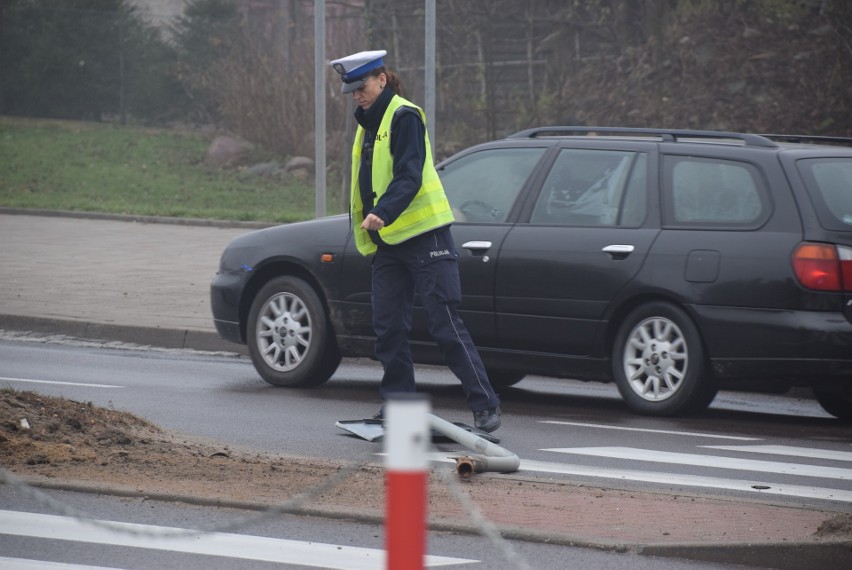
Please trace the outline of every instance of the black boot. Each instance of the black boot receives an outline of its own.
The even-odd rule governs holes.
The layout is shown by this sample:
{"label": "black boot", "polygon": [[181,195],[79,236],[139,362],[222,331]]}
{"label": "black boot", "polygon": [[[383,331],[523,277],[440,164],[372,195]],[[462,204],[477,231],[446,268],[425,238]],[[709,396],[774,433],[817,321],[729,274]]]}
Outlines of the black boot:
{"label": "black boot", "polygon": [[478,429],[487,433],[491,433],[499,428],[501,424],[501,411],[499,405],[498,407],[484,410],[478,412],[474,412],[474,426]]}

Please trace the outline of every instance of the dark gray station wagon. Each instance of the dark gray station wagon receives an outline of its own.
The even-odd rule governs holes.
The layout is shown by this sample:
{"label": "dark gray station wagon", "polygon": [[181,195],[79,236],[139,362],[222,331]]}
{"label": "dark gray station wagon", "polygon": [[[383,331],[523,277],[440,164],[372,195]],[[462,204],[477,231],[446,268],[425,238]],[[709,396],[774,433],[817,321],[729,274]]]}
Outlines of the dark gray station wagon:
{"label": "dark gray station wagon", "polygon": [[[812,387],[821,406],[840,419],[852,418],[852,140],[697,131],[586,127],[551,127],[528,130],[462,151],[437,167],[457,218],[452,230],[460,253],[464,317],[496,387],[505,388],[531,374],[616,383],[627,405],[638,413],[663,416],[695,412],[708,406],[720,388],[780,392],[795,386]],[[347,215],[259,230],[236,238],[225,250],[211,290],[214,321],[222,338],[247,345],[255,367],[264,380],[279,386],[317,386],[330,378],[343,356],[372,356],[370,261],[355,251]],[[423,314],[416,313],[411,336],[416,361],[439,364],[441,357],[430,340]]]}

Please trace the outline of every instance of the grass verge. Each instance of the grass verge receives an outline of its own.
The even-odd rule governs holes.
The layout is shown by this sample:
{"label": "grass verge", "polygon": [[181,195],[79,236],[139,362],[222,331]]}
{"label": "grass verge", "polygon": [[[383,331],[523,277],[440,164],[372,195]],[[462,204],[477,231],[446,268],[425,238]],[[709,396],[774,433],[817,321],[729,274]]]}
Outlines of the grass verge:
{"label": "grass verge", "polygon": [[[203,159],[213,135],[190,132],[82,122],[0,117],[0,206],[9,207],[158,216],[284,222],[312,219],[315,215],[315,190],[313,180],[302,181],[288,174],[248,175],[247,168],[219,169],[206,165]],[[340,200],[336,193],[326,198],[327,214],[338,213]],[[277,158],[256,150],[251,162],[268,162]]]}

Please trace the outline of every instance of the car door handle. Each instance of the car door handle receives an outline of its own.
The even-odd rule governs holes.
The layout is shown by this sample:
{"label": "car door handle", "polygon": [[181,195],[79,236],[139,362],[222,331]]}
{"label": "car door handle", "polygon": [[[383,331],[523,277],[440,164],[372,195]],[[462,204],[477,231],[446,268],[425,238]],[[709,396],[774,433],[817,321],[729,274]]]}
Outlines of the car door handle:
{"label": "car door handle", "polygon": [[471,251],[476,250],[485,250],[489,249],[493,245],[491,241],[479,241],[475,240],[473,241],[469,241],[462,244],[462,247]]}
{"label": "car door handle", "polygon": [[481,262],[486,263],[490,262],[490,257],[484,253],[493,245],[491,241],[477,240],[469,241],[462,244],[462,248],[469,250],[472,256],[480,258]]}
{"label": "car door handle", "polygon": [[603,248],[602,251],[607,253],[624,254],[628,254],[633,252],[635,248],[633,245],[621,244],[613,244],[615,245],[610,245]]}
{"label": "car door handle", "polygon": [[622,244],[614,244],[602,248],[602,251],[609,254],[614,259],[623,259],[633,252],[636,248],[632,245]]}

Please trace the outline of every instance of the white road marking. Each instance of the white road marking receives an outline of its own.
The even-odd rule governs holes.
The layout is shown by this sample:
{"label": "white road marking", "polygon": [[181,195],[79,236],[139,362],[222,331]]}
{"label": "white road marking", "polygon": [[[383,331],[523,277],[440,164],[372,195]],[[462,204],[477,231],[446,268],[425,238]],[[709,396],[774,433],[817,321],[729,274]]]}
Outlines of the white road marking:
{"label": "white road marking", "polygon": [[[690,475],[683,475],[666,472],[652,472],[624,469],[615,469],[522,459],[518,472],[522,474],[526,471],[560,474],[584,477],[661,484],[668,486],[706,488],[746,492],[762,495],[772,495],[852,503],[852,491],[827,488],[768,483],[757,480],[750,481]],[[468,454],[464,452],[449,453],[433,453],[430,457],[433,462],[455,463],[455,458]]]}
{"label": "white road marking", "polygon": [[24,559],[4,557],[0,557],[0,567],[4,570],[119,570],[113,567],[108,567],[84,565],[72,564],[58,562]]}
{"label": "white road marking", "polygon": [[[140,548],[292,564],[320,568],[343,570],[382,570],[385,565],[385,550],[227,533],[214,533],[182,534],[175,536],[152,536],[151,533],[161,533],[186,532],[182,529],[129,523],[110,522],[109,525],[127,532],[122,532],[89,525],[70,517],[4,510],[0,510],[0,534],[12,535]],[[435,556],[426,556],[426,566],[434,567],[479,562],[477,560]]]}
{"label": "white road marking", "polygon": [[705,448],[741,452],[747,452],[774,455],[790,456],[817,459],[852,462],[852,452],[848,452],[819,449],[776,445],[757,445],[755,446],[699,446]]}
{"label": "white road marking", "polygon": [[0,381],[27,383],[34,383],[56,385],[62,385],[84,387],[109,388],[122,388],[125,386],[100,384],[82,383],[73,382],[55,381],[32,379],[18,378],[4,377],[0,377]]}
{"label": "white road marking", "polygon": [[848,469],[778,462],[671,452],[621,447],[590,447],[588,448],[554,448],[541,450],[559,453],[612,458],[670,464],[686,465],[727,469],[823,478],[828,478],[844,480],[852,480],[852,470]]}
{"label": "white road marking", "polygon": [[745,441],[760,441],[760,438],[722,435],[709,433],[689,432],[630,427],[578,422],[557,421],[540,421],[540,423],[581,427],[587,428],[606,429],[628,431],[674,435],[723,439]]}

